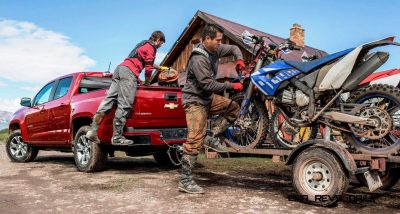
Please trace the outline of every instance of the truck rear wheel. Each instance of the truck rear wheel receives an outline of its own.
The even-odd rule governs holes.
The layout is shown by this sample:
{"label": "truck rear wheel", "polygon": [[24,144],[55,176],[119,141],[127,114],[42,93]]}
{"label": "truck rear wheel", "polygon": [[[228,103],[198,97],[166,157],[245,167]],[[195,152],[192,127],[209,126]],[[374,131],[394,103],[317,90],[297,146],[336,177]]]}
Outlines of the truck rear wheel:
{"label": "truck rear wheel", "polygon": [[296,159],[293,166],[292,175],[292,183],[297,193],[303,197],[306,196],[308,200],[305,202],[320,206],[328,206],[336,203],[340,196],[342,196],[346,191],[348,186],[349,180],[348,176],[345,172],[339,159],[328,150],[321,148],[309,148],[300,154]]}
{"label": "truck rear wheel", "polygon": [[107,159],[107,152],[103,148],[101,144],[95,143],[87,139],[85,135],[90,130],[90,126],[84,126],[80,128],[75,136],[74,143],[74,147],[73,147],[75,163],[79,171],[90,173],[91,172],[95,172],[104,169],[105,163]]}
{"label": "truck rear wheel", "polygon": [[16,162],[30,162],[32,161],[37,157],[38,153],[38,149],[29,144],[25,143],[22,138],[21,132],[18,130],[12,133],[9,137],[6,144],[6,151],[8,156],[11,161]]}

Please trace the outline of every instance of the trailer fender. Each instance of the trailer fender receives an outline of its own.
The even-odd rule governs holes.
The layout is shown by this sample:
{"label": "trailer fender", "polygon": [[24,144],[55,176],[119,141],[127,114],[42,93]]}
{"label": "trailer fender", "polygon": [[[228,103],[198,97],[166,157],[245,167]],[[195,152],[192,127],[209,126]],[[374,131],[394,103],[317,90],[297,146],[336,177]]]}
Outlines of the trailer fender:
{"label": "trailer fender", "polygon": [[301,144],[292,151],[287,158],[286,163],[286,165],[292,165],[297,156],[307,149],[313,147],[317,147],[324,148],[330,151],[340,159],[343,165],[349,173],[354,175],[357,171],[357,167],[353,157],[352,156],[347,150],[335,142],[322,140],[311,140]]}

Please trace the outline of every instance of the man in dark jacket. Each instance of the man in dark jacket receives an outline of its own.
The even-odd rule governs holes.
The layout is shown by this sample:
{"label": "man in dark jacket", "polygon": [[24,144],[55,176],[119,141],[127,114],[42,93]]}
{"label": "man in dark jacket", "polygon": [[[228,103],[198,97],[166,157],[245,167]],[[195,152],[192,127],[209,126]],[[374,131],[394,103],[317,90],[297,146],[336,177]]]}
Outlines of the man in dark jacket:
{"label": "man in dark jacket", "polygon": [[145,84],[148,85],[150,81],[151,74],[153,69],[162,69],[162,67],[153,64],[155,59],[157,49],[165,42],[165,35],[160,31],[155,31],[148,40],[143,41],[136,46],[125,60],[119,65],[118,65],[113,74],[112,83],[107,93],[107,95],[100,105],[94,117],[91,125],[91,129],[86,135],[87,138],[97,143],[100,142],[97,135],[97,130],[105,115],[109,113],[115,104],[117,104],[117,109],[115,113],[115,117],[113,123],[113,136],[111,140],[113,145],[128,145],[133,144],[132,140],[127,139],[122,135],[126,120],[127,117],[133,108],[134,98],[136,94],[138,79],[143,67],[145,70]]}
{"label": "man in dark jacket", "polygon": [[193,181],[192,176],[192,170],[197,158],[200,149],[206,134],[207,124],[207,120],[210,115],[224,114],[218,118],[217,125],[213,126],[211,132],[211,137],[216,138],[232,123],[236,120],[240,109],[239,105],[227,98],[214,94],[215,93],[222,92],[226,89],[231,89],[240,91],[244,88],[241,83],[221,83],[215,80],[215,78],[218,68],[218,58],[232,55],[236,57],[236,66],[239,71],[244,71],[243,56],[238,46],[221,44],[223,32],[217,25],[209,24],[203,29],[202,36],[202,43],[195,48],[191,55],[186,69],[187,77],[187,81],[183,89],[182,101],[183,107],[186,113],[186,117],[188,132],[187,140],[184,144],[183,148],[184,152],[182,159],[182,170],[178,187],[180,191],[191,193],[204,193],[204,190]]}

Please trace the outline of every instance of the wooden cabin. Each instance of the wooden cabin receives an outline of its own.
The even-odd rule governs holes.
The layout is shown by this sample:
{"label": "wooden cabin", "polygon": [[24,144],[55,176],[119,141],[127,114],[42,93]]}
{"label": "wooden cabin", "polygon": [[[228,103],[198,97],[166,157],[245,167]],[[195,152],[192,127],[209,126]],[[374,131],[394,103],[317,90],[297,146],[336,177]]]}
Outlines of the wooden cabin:
{"label": "wooden cabin", "polygon": [[[200,11],[198,11],[189,23],[162,62],[161,65],[171,67],[179,71],[179,84],[182,85],[186,80],[185,70],[190,54],[197,43],[201,42],[201,34],[203,27],[208,23],[218,24],[224,30],[224,35],[222,43],[227,44],[233,44],[238,46],[241,50],[243,54],[245,63],[249,63],[252,56],[252,47],[242,42],[241,34],[246,30],[255,35],[269,37],[277,44],[284,42],[286,39],[263,32],[210,14]],[[320,50],[304,45],[304,29],[302,29],[300,25],[294,24],[290,31],[290,39],[302,48],[301,50],[293,51],[289,54],[282,55],[282,59],[289,60],[301,61],[303,55],[316,55],[320,57],[327,55],[325,51]],[[234,68],[235,59],[232,57],[226,57],[220,59],[218,71],[216,78],[220,80],[235,78],[237,77],[237,73]],[[270,41],[266,40],[267,45]]]}

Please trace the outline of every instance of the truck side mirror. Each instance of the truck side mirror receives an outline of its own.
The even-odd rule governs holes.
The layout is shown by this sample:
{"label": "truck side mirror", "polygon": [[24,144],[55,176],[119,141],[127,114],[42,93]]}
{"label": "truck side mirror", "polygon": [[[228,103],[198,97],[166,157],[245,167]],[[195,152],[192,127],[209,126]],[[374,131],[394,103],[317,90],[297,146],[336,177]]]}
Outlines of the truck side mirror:
{"label": "truck side mirror", "polygon": [[31,98],[23,97],[22,99],[21,97],[20,105],[23,106],[27,107],[31,107]]}

